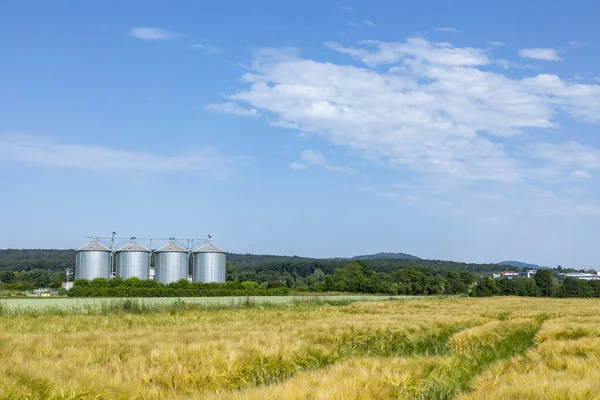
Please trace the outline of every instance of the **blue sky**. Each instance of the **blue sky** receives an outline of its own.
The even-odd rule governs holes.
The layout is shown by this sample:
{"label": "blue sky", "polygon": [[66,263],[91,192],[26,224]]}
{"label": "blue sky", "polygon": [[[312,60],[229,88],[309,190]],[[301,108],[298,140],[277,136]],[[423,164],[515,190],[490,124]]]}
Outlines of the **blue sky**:
{"label": "blue sky", "polygon": [[418,1],[412,2],[256,1],[252,2],[140,1],[8,1],[0,3],[0,248],[71,248],[82,244],[86,235],[105,235],[114,230],[125,236],[214,236],[215,243],[228,251],[330,257],[389,251],[405,252],[428,258],[488,262],[515,259],[547,265],[597,266],[600,255],[600,192],[597,185],[600,168],[600,79],[597,17],[600,6],[591,1],[545,2]]}

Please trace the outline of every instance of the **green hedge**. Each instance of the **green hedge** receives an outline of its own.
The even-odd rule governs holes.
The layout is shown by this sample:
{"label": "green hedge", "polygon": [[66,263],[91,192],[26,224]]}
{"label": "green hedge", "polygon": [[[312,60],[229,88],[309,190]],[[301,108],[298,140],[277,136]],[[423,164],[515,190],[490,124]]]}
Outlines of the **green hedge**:
{"label": "green hedge", "polygon": [[76,280],[73,287],[68,291],[68,296],[73,297],[207,297],[230,296],[284,296],[289,294],[288,287],[265,288],[254,282],[198,283],[193,283],[183,280],[165,285],[155,281],[144,281],[134,278],[123,280],[119,278],[110,280],[98,278],[91,281],[85,280]]}

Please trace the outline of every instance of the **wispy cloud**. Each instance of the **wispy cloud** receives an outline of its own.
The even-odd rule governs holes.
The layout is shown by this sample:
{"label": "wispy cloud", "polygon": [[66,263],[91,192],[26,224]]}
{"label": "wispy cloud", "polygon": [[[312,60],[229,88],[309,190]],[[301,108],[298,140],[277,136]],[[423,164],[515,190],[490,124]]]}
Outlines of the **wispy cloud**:
{"label": "wispy cloud", "polygon": [[338,6],[339,11],[340,10],[347,11],[354,11],[354,8],[352,6],[344,5],[340,6]]}
{"label": "wispy cloud", "polygon": [[244,157],[231,157],[225,156],[212,149],[206,149],[191,151],[184,155],[166,155],[150,153],[127,149],[110,148],[102,146],[67,143],[59,141],[50,137],[22,134],[0,134],[0,161],[10,162],[43,167],[67,168],[105,173],[170,173],[190,171],[199,171],[215,177],[221,178],[229,175],[232,165],[249,160]]}
{"label": "wispy cloud", "polygon": [[506,69],[510,68],[527,69],[536,69],[540,67],[538,65],[528,64],[523,64],[516,62],[511,61],[504,59],[493,59],[492,61],[496,64]]}
{"label": "wispy cloud", "polygon": [[579,47],[584,46],[584,43],[577,41],[569,41],[568,44],[573,47]]}
{"label": "wispy cloud", "polygon": [[560,61],[563,59],[559,55],[558,51],[554,49],[548,48],[527,48],[525,49],[521,49],[518,53],[520,57],[548,61]]}
{"label": "wispy cloud", "polygon": [[136,38],[144,40],[169,40],[181,38],[183,35],[180,33],[157,28],[149,27],[133,27],[129,32],[130,35]]}
{"label": "wispy cloud", "polygon": [[469,66],[486,65],[491,62],[484,50],[472,48],[455,48],[445,42],[438,43],[429,41],[425,39],[416,37],[411,37],[405,42],[360,41],[361,48],[349,47],[345,47],[333,42],[325,42],[324,45],[331,49],[351,56],[373,66],[378,65],[393,64],[406,59],[413,58],[436,65],[453,66]]}
{"label": "wispy cloud", "polygon": [[351,26],[356,27],[366,27],[364,26],[371,27],[376,27],[375,23],[370,20],[364,20],[361,22],[350,21],[347,23]]}
{"label": "wispy cloud", "polygon": [[192,45],[192,48],[197,49],[199,49],[206,52],[206,53],[213,54],[219,54],[223,52],[221,48],[213,46],[198,43]]}
{"label": "wispy cloud", "polygon": [[490,41],[489,44],[496,47],[505,47],[506,45],[505,43],[498,41]]}
{"label": "wispy cloud", "polygon": [[308,149],[301,152],[301,157],[303,161],[311,165],[321,167],[329,171],[335,172],[339,172],[352,174],[356,174],[358,172],[352,168],[334,165],[329,164],[325,158],[320,152],[313,150]]}
{"label": "wispy cloud", "polygon": [[313,150],[305,150],[301,152],[301,156],[304,161],[310,164],[315,165],[326,165],[326,160],[322,155],[320,152]]}
{"label": "wispy cloud", "polygon": [[293,162],[289,164],[289,167],[293,170],[297,171],[301,170],[305,170],[309,168],[308,166],[302,163],[294,162]]}
{"label": "wispy cloud", "polygon": [[254,108],[244,108],[236,103],[232,102],[222,103],[210,104],[205,107],[206,110],[213,113],[221,113],[235,115],[256,117],[260,116],[260,112]]}
{"label": "wispy cloud", "polygon": [[445,32],[449,33],[456,34],[460,33],[460,30],[450,27],[438,27],[434,28],[434,30],[440,32]]}

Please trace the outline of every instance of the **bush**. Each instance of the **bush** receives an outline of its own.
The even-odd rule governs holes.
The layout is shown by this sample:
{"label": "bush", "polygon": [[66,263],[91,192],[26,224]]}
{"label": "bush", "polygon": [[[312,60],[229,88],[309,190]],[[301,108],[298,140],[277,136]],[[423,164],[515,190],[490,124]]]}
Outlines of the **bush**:
{"label": "bush", "polygon": [[36,287],[33,283],[27,282],[23,282],[19,281],[14,283],[6,284],[4,289],[9,290],[15,290],[20,291],[31,290],[36,289]]}

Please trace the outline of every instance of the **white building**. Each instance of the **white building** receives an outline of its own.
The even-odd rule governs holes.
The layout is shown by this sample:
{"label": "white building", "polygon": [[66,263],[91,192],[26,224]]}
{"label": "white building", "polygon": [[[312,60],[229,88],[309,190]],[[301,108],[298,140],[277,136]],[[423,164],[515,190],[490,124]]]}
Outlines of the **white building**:
{"label": "white building", "polygon": [[520,272],[519,275],[521,277],[533,278],[535,275],[537,271],[538,270],[528,270],[524,272]]}
{"label": "white building", "polygon": [[599,275],[597,271],[593,273],[566,273],[562,274],[562,276],[567,277],[569,277],[582,280],[599,280],[600,278],[600,273]]}

